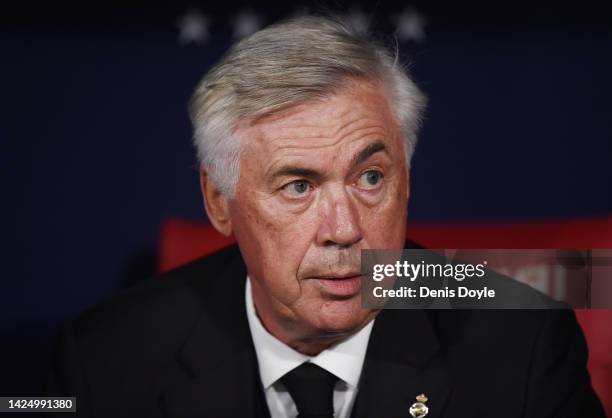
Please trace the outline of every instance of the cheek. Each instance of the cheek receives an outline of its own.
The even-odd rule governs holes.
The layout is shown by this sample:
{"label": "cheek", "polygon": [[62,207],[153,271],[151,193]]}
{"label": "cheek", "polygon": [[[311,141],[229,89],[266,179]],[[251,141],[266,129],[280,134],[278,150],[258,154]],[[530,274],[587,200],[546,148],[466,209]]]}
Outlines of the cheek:
{"label": "cheek", "polygon": [[268,199],[259,202],[257,210],[259,219],[261,225],[258,236],[263,238],[267,253],[273,260],[275,264],[282,265],[289,264],[296,268],[313,240],[316,222],[313,216],[313,211],[308,211],[298,214],[293,213],[289,211],[273,199]]}
{"label": "cheek", "polygon": [[272,294],[281,300],[294,297],[299,288],[296,274],[313,238],[312,228],[314,224],[309,217],[309,213],[304,213],[298,216],[283,209],[271,198],[254,199],[247,201],[237,194],[237,201],[232,212],[232,218],[236,237],[240,237],[238,241],[250,274],[255,275],[263,281]]}
{"label": "cheek", "polygon": [[369,248],[402,248],[405,241],[407,200],[407,188],[404,181],[400,181],[392,186],[382,201],[378,204],[370,208],[363,208],[363,215],[362,213],[364,235]]}

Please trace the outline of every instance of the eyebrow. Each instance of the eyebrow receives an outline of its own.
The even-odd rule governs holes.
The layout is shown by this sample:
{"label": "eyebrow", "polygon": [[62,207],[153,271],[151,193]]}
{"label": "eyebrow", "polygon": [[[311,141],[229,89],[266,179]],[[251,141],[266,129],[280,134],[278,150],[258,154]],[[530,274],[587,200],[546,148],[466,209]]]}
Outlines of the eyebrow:
{"label": "eyebrow", "polygon": [[367,160],[371,156],[376,153],[384,151],[387,152],[387,147],[382,141],[378,140],[378,141],[372,143],[367,146],[353,157],[351,162],[351,166],[353,167]]}
{"label": "eyebrow", "polygon": [[[274,178],[285,176],[308,177],[308,178],[321,179],[323,174],[313,169],[291,165],[283,166],[273,173],[271,177]],[[379,140],[368,145],[352,157],[351,162],[351,168],[356,166],[365,161],[373,155],[379,152],[388,152],[386,145],[381,141]]]}

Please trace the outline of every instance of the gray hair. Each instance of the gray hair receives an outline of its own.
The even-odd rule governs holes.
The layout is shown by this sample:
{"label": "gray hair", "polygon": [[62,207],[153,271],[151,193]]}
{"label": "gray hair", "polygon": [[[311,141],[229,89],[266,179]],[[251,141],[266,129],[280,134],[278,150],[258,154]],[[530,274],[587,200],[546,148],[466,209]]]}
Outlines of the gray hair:
{"label": "gray hair", "polygon": [[405,68],[399,63],[397,49],[394,54],[364,34],[332,18],[316,16],[302,16],[272,25],[251,35],[232,46],[221,59],[200,81],[189,103],[189,110],[194,133],[193,140],[200,164],[204,167],[219,190],[230,197],[234,194],[239,174],[240,152],[240,141],[235,135],[238,123],[259,118],[282,108],[329,95],[341,88],[350,77],[382,82],[397,123],[403,131],[407,169],[409,168],[426,102],[426,98],[408,76]]}

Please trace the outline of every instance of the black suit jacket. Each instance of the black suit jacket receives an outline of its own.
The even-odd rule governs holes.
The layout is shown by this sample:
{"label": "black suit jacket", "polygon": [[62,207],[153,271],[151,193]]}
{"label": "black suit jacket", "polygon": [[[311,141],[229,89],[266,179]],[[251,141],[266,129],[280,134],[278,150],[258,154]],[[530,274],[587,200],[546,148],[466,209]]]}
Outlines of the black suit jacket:
{"label": "black suit jacket", "polygon": [[[151,280],[91,309],[63,328],[48,386],[48,395],[77,396],[78,417],[146,417],[150,418],[265,417],[267,413],[257,369],[257,363],[246,317],[244,298],[246,269],[237,246],[232,246]],[[586,367],[587,352],[584,338],[572,310],[384,310],[378,315],[371,334],[353,415],[357,418],[410,417],[409,409],[418,394],[426,394],[430,411],[426,418],[457,417],[533,418],[604,417],[601,406],[591,387]]]}

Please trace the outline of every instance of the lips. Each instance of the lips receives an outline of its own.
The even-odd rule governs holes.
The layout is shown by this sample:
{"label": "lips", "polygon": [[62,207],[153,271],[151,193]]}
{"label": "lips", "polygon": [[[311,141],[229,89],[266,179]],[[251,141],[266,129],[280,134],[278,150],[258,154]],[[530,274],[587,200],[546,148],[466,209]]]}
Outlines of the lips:
{"label": "lips", "polygon": [[333,274],[314,277],[313,279],[317,281],[324,291],[324,292],[334,296],[346,297],[355,295],[361,290],[361,274],[353,272],[352,273],[342,274]]}
{"label": "lips", "polygon": [[331,280],[340,279],[351,278],[356,276],[360,276],[362,274],[359,272],[348,272],[350,273],[340,274],[336,274],[338,273],[332,274],[324,274],[317,276],[314,277],[317,279],[327,279]]}

